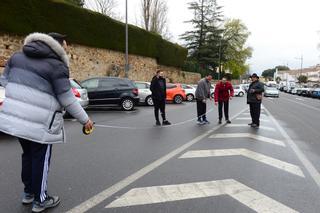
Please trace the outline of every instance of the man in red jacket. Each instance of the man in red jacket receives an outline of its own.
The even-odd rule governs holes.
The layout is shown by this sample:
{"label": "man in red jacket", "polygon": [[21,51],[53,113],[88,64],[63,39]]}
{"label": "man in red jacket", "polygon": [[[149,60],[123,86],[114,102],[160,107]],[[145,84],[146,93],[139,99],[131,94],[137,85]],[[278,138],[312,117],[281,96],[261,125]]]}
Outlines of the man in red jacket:
{"label": "man in red jacket", "polygon": [[218,105],[219,111],[219,124],[221,124],[223,115],[222,113],[222,109],[224,106],[224,112],[226,121],[228,124],[232,122],[229,119],[229,100],[231,100],[234,95],[234,90],[232,84],[228,81],[227,80],[224,76],[220,82],[216,84],[214,95],[215,105]]}

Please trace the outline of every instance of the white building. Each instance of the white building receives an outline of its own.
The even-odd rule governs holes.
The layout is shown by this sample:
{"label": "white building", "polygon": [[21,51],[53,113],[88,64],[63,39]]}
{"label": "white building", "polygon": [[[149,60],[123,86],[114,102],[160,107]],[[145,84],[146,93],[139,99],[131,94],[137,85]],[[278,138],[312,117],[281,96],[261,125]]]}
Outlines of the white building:
{"label": "white building", "polygon": [[297,80],[300,75],[304,75],[308,77],[308,81],[311,82],[319,83],[320,81],[320,64],[317,65],[312,67],[311,67],[303,69],[291,70],[279,71],[275,74],[275,78],[280,77],[282,81],[292,82],[296,82],[299,80]]}

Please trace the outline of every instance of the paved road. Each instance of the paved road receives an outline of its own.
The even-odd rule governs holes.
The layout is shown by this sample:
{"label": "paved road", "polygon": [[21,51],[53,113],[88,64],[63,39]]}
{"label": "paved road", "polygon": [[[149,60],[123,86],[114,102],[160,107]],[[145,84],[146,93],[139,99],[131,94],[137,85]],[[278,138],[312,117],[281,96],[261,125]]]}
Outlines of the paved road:
{"label": "paved road", "polygon": [[[91,111],[90,115],[97,123],[106,126],[97,128],[93,135],[89,137],[81,135],[81,127],[73,121],[66,122],[69,143],[54,146],[49,185],[50,193],[60,195],[63,202],[59,207],[50,212],[82,212],[86,210],[93,212],[222,212],[318,212],[320,192],[316,174],[312,170],[312,164],[319,170],[319,148],[317,151],[316,137],[313,129],[308,127],[295,128],[287,111],[282,108],[293,106],[292,101],[300,102],[293,97],[284,95],[279,99],[265,100],[262,120],[262,127],[259,131],[251,129],[245,124],[249,123],[245,98],[235,98],[230,106],[233,124],[228,126],[216,124],[217,114],[216,109],[209,113],[210,125],[198,127],[194,121],[184,122],[193,118],[195,113],[195,103],[168,106],[168,118],[177,125],[167,128],[153,128],[153,116],[152,108],[142,107],[133,112],[127,113],[114,110],[102,111]],[[1,212],[28,212],[30,208],[21,206],[19,202],[22,186],[19,179],[20,165],[20,148],[15,139],[5,136],[0,136],[0,189],[1,193],[0,200]],[[304,118],[311,109],[297,103],[297,109]],[[130,128],[107,128],[111,125]],[[315,109],[318,100],[311,100]],[[313,119],[320,115],[314,112]],[[292,135],[293,130],[299,137]],[[296,117],[301,115],[295,112]],[[296,152],[301,149],[303,153]]]}

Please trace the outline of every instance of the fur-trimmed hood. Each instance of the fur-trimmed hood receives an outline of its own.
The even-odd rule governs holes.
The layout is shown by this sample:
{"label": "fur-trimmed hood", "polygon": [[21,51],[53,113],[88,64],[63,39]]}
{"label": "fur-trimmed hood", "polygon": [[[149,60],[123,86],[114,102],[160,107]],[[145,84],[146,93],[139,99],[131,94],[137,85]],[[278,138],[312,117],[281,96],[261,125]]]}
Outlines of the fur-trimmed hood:
{"label": "fur-trimmed hood", "polygon": [[[24,52],[28,52],[32,55],[36,57],[47,56],[50,54],[50,50],[54,52],[56,56],[57,56],[64,62],[67,67],[69,67],[69,59],[66,52],[62,46],[54,39],[50,36],[46,34],[42,33],[32,33],[27,36],[24,41],[24,49],[23,47]],[[45,44],[50,48],[47,49],[40,44],[41,42]],[[32,43],[37,42],[37,41],[41,41],[35,46],[33,46]],[[38,55],[41,54],[40,56]]]}

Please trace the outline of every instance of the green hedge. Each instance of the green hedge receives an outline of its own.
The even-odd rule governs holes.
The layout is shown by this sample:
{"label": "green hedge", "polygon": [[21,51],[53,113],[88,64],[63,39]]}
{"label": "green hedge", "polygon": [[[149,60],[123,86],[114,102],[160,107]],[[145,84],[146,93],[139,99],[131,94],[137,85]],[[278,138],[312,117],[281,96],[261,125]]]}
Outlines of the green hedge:
{"label": "green hedge", "polygon": [[[75,43],[95,47],[108,49],[125,52],[125,24],[98,13],[94,12],[68,4],[61,0],[0,0],[0,31],[6,33],[21,35],[23,36],[32,32],[60,32],[68,35],[68,41]],[[156,58],[159,64],[178,67],[182,66],[187,55],[187,50],[180,46],[164,40],[160,35],[154,34],[132,25],[129,25],[129,53],[155,58]]]}

